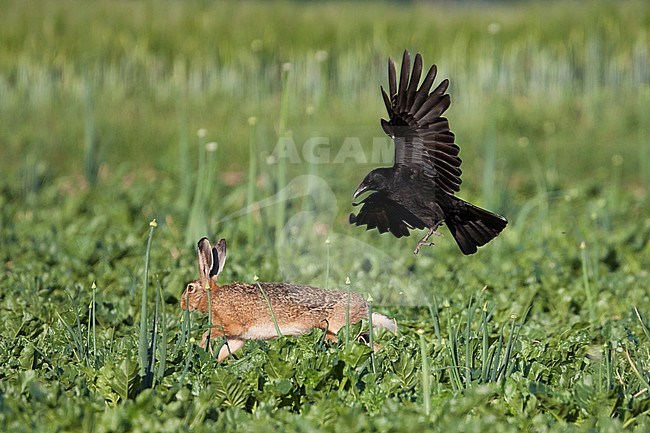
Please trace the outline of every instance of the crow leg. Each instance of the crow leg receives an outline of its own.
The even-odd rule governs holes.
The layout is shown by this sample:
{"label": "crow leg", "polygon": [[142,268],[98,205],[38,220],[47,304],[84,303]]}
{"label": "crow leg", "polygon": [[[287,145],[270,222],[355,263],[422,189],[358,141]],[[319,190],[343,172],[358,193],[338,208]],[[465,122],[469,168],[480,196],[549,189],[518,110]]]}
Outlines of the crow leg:
{"label": "crow leg", "polygon": [[422,246],[431,246],[435,244],[432,242],[428,242],[428,238],[429,239],[431,235],[442,236],[442,233],[437,232],[436,233],[435,228],[429,228],[427,232],[423,238],[419,241],[418,242],[414,251],[414,255],[418,254]]}

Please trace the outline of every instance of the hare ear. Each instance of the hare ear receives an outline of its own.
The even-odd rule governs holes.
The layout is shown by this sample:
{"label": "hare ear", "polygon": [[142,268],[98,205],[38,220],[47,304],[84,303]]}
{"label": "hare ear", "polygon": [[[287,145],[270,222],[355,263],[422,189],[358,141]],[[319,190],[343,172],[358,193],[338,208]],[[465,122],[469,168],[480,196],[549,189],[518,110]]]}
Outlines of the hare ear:
{"label": "hare ear", "polygon": [[226,243],[225,239],[220,239],[217,244],[212,250],[213,262],[213,267],[210,271],[210,276],[216,278],[221,272],[225,264],[226,258]]}
{"label": "hare ear", "polygon": [[198,264],[200,279],[205,282],[210,278],[211,274],[211,270],[213,267],[214,261],[212,252],[212,248],[208,239],[204,237],[198,242],[197,246],[198,260]]}

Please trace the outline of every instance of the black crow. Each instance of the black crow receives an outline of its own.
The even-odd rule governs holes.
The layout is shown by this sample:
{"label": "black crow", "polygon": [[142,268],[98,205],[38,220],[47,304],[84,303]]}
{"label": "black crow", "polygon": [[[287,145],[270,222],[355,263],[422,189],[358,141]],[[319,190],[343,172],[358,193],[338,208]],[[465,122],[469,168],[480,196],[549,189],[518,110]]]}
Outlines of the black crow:
{"label": "black crow", "polygon": [[389,231],[396,237],[409,236],[410,229],[429,229],[424,237],[418,242],[414,254],[424,245],[432,245],[427,241],[432,234],[441,235],[435,230],[443,223],[447,225],[463,254],[469,255],[498,235],[507,226],[507,220],[501,216],[480,208],[458,198],[454,194],[459,191],[461,182],[461,160],[458,156],[459,148],[454,142],[454,135],[449,129],[448,120],[442,116],[450,104],[450,97],[446,92],[450,81],[444,79],[434,90],[430,91],[437,72],[435,64],[430,69],[418,89],[422,71],[422,59],[419,53],[415,57],[412,73],[410,74],[410,55],[407,49],[403,57],[399,82],[397,82],[395,65],[391,58],[388,62],[389,94],[381,87],[383,97],[390,119],[381,121],[383,129],[394,140],[395,158],[393,167],[378,168],[370,171],[354,193],[354,199],[366,191],[375,191],[354,206],[363,205],[357,215],[350,213],[350,224],[365,225],[367,230],[377,228],[381,234]]}

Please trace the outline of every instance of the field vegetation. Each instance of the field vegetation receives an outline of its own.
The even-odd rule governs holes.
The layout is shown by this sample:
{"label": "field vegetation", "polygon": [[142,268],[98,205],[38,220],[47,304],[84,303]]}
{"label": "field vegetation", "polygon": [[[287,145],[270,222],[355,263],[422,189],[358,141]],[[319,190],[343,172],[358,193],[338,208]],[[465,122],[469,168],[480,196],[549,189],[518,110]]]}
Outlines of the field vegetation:
{"label": "field vegetation", "polygon": [[[0,36],[0,432],[347,431],[444,431],[537,432],[649,430],[650,422],[650,8],[646,2],[352,2],[52,1],[2,1]],[[415,237],[400,240],[347,224],[352,192],[369,169],[387,163],[387,142],[378,121],[385,113],[378,86],[386,83],[386,57],[400,58],[405,47],[438,65],[440,77],[450,77],[452,105],[447,113],[464,161],[461,197],[508,216],[509,226],[497,239],[472,256],[462,256],[449,233],[414,258]],[[379,352],[357,343],[324,344],[322,332],[265,342],[248,341],[241,351],[221,364],[197,345],[208,319],[179,310],[179,297],[186,282],[197,277],[195,243],[203,235],[228,239],[228,260],[220,281],[285,281],[354,290],[371,300],[373,310],[395,317],[401,332],[376,334]]]}

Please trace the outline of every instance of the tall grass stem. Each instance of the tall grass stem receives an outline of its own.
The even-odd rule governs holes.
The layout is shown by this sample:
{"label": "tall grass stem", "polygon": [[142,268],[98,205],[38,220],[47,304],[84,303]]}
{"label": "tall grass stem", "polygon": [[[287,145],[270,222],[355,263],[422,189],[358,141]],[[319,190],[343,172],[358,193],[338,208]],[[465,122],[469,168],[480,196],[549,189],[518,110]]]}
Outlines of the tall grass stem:
{"label": "tall grass stem", "polygon": [[350,312],[351,290],[351,282],[349,277],[346,277],[346,281],[345,283],[347,287],[346,305],[345,326],[346,327],[345,332],[345,345],[349,344],[350,340]]}
{"label": "tall grass stem", "polygon": [[325,286],[324,284],[325,289],[329,289],[330,264],[330,254],[331,242],[329,237],[328,237],[325,242],[326,246],[326,263],[325,282]]}
{"label": "tall grass stem", "polygon": [[482,184],[483,190],[483,205],[489,209],[494,207],[495,195],[495,187],[496,159],[496,135],[494,126],[491,123],[485,140],[483,180]]}
{"label": "tall grass stem", "polygon": [[487,305],[487,300],[482,309],[481,313],[482,348],[482,368],[481,379],[482,383],[486,383],[489,378],[488,374],[489,370],[489,332],[488,323],[490,315],[488,314]]}
{"label": "tall grass stem", "polygon": [[500,373],[499,373],[502,381],[505,382],[508,372],[508,367],[510,362],[512,351],[513,346],[516,339],[515,334],[516,317],[513,315],[511,319],[511,323],[510,332],[506,346],[505,353],[503,359],[503,366],[499,369]]}
{"label": "tall grass stem", "polygon": [[467,309],[467,318],[465,334],[465,387],[468,388],[470,387],[471,379],[471,367],[472,363],[471,348],[472,335],[471,334],[471,327],[473,320],[473,315],[474,311],[473,304],[473,296],[470,296],[470,298]]}
{"label": "tall grass stem", "polygon": [[158,321],[159,315],[158,311],[160,307],[157,294],[154,295],[154,303],[153,320],[150,338],[150,344],[148,352],[148,363],[142,386],[144,388],[154,388],[156,376],[154,374],[154,369],[156,358],[156,354],[158,342]]}
{"label": "tall grass stem", "polygon": [[434,328],[434,332],[436,336],[437,341],[438,345],[442,343],[442,339],[440,329],[440,317],[438,309],[437,299],[434,295],[433,300],[433,306],[431,303],[427,303],[430,314],[432,318]]}
{"label": "tall grass stem", "polygon": [[204,236],[207,228],[205,210],[205,197],[204,190],[206,187],[206,159],[205,138],[207,133],[205,129],[201,129],[197,132],[198,140],[198,167],[195,188],[187,224],[185,242],[189,245],[193,244],[199,237]]}
{"label": "tall grass stem", "polygon": [[159,360],[158,369],[157,373],[158,381],[161,381],[165,373],[167,353],[168,337],[167,323],[166,319],[162,286],[158,280],[158,288],[157,295],[160,305],[164,307],[159,309],[160,313],[161,335],[159,350]]}
{"label": "tall grass stem", "polygon": [[[282,230],[284,229],[288,191],[286,190],[287,182],[287,163],[286,158],[279,153],[277,162],[278,166],[276,186],[278,197],[278,202],[276,206],[275,221],[275,238],[276,246],[280,245],[282,241]],[[289,85],[291,74],[291,64],[283,64],[282,81],[282,95],[278,130],[279,134],[279,139],[283,139],[287,133],[287,127],[289,114],[290,98],[290,89]]]}
{"label": "tall grass stem", "polygon": [[418,329],[420,347],[421,359],[421,367],[422,375],[421,379],[422,383],[422,388],[423,402],[425,415],[429,416],[431,409],[431,401],[430,378],[430,373],[428,355],[426,342],[424,336],[424,332],[421,328],[419,331]]}
{"label": "tall grass stem", "polygon": [[213,324],[212,299],[212,292],[209,280],[201,283],[204,284],[205,290],[207,291],[208,305],[208,327],[207,331],[209,331],[206,340],[206,345],[205,349],[209,352],[210,351],[211,337],[211,332]]}
{"label": "tall grass stem", "polygon": [[279,337],[283,336],[273,309],[269,299],[266,292],[262,286],[259,282],[256,282],[256,284],[262,294],[263,297],[266,303],[278,337]]}
{"label": "tall grass stem", "polygon": [[85,122],[84,133],[84,167],[86,179],[90,185],[94,185],[97,180],[99,167],[98,144],[95,128],[93,96],[90,83],[86,79],[85,86],[85,105],[84,118]]}
{"label": "tall grass stem", "polygon": [[580,245],[581,253],[581,257],[583,278],[583,282],[587,304],[589,315],[589,319],[592,324],[595,322],[596,316],[594,304],[593,300],[592,289],[590,282],[588,266],[588,257],[586,248],[586,244],[583,240]]}
{"label": "tall grass stem", "polygon": [[463,381],[461,377],[460,367],[459,353],[458,349],[459,345],[458,340],[458,331],[453,327],[450,316],[448,315],[449,342],[448,347],[451,361],[450,378],[453,387],[457,390],[463,390]]}
{"label": "tall grass stem", "polygon": [[368,307],[369,334],[369,345],[372,350],[371,355],[370,353],[371,362],[373,373],[377,372],[376,360],[374,350],[374,335],[372,315],[373,314],[372,307],[372,297],[369,296],[367,301]]}
{"label": "tall grass stem", "polygon": [[[189,132],[188,119],[187,90],[185,81],[178,86],[177,109],[178,137],[178,174],[181,184],[180,193],[179,197],[181,206],[189,206],[191,202],[191,186],[192,172],[189,161]],[[182,66],[183,76],[183,82],[185,78],[184,69]]]}
{"label": "tall grass stem", "polygon": [[257,130],[257,120],[254,116],[248,119],[249,129],[249,158],[247,194],[246,204],[248,211],[246,218],[246,232],[249,243],[253,244],[255,235],[254,228],[254,211],[253,207],[255,200],[255,192],[257,180],[258,154],[256,142]]}
{"label": "tall grass stem", "polygon": [[148,364],[148,357],[147,324],[148,320],[147,313],[147,299],[149,271],[150,254],[154,230],[158,226],[155,219],[149,223],[150,228],[148,238],[145,255],[144,273],[141,296],[140,328],[138,348],[140,368],[140,375],[145,376]]}
{"label": "tall grass stem", "polygon": [[95,282],[93,282],[92,287],[92,301],[91,305],[92,315],[91,325],[92,329],[93,358],[93,364],[96,368],[98,365],[97,342],[96,327],[96,297],[97,287]]}

